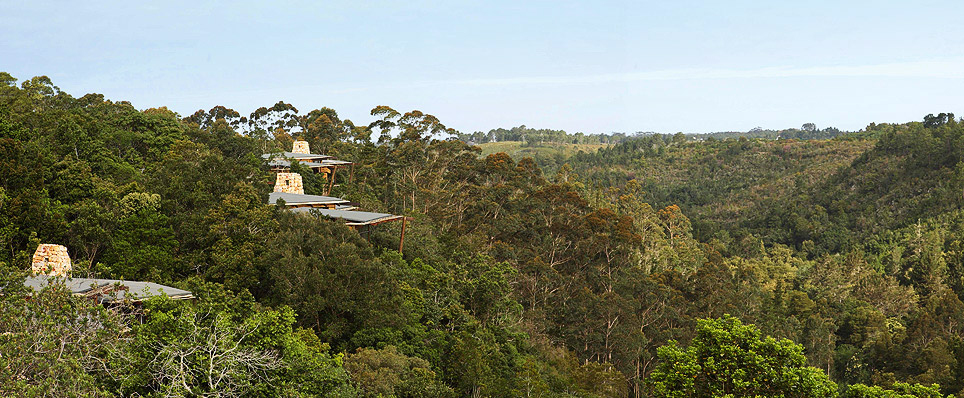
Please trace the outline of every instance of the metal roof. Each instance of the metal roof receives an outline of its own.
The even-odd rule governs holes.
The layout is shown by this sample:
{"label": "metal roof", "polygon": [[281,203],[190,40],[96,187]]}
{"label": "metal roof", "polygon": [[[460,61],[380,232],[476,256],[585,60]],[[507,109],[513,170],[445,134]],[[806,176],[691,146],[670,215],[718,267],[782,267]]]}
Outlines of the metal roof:
{"label": "metal roof", "polygon": [[[149,282],[113,280],[109,279],[75,278],[59,278],[42,275],[26,277],[24,285],[38,291],[53,282],[62,282],[73,295],[96,296],[100,302],[114,302],[127,300],[138,301],[154,296],[165,295],[173,299],[187,299],[194,298],[193,294],[189,291]],[[117,284],[123,289],[111,289]]]}
{"label": "metal roof", "polygon": [[402,218],[401,216],[390,214],[348,210],[319,209],[313,208],[297,208],[289,210],[301,213],[310,213],[315,212],[328,217],[342,219],[348,224],[361,225],[365,225],[389,221]]}
{"label": "metal roof", "polygon": [[349,161],[348,161],[333,159],[325,159],[321,161],[321,164],[327,166],[332,165],[330,166],[349,165],[353,163]]}
{"label": "metal roof", "polygon": [[328,159],[333,157],[331,156],[319,154],[307,154],[288,152],[279,152],[277,153],[271,153],[263,154],[262,157],[264,159],[285,158],[302,159]]}
{"label": "metal roof", "polygon": [[[292,161],[286,160],[279,158],[274,158],[268,162],[268,165],[274,167],[281,167],[290,168]],[[301,164],[311,168],[318,168],[325,167],[325,164],[311,161],[304,162],[300,162]]]}
{"label": "metal roof", "polygon": [[[326,158],[327,159],[321,159],[319,163],[316,159],[304,161],[300,161],[301,164],[312,168],[346,166],[351,165],[353,162]],[[269,160],[268,165],[274,167],[291,167],[291,161],[284,158],[277,157]]]}
{"label": "metal roof", "polygon": [[339,204],[350,203],[347,201],[340,198],[314,195],[309,195],[289,193],[279,192],[273,192],[269,194],[269,203],[273,204],[277,202],[278,199],[283,199],[287,205],[323,204]]}

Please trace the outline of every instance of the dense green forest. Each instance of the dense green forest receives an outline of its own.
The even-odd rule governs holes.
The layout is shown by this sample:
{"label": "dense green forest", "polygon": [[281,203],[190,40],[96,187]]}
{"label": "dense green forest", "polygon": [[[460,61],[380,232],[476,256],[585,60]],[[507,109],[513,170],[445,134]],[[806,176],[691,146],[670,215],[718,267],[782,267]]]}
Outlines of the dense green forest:
{"label": "dense green forest", "polygon": [[[964,391],[964,124],[949,114],[929,115],[920,123],[870,125],[862,131],[816,140],[738,138],[694,140],[681,135],[628,137],[606,148],[561,159],[513,158],[501,152],[481,157],[481,149],[461,141],[431,138],[457,134],[433,115],[376,106],[371,125],[356,125],[327,107],[304,113],[282,101],[247,115],[219,106],[184,117],[164,108],[141,109],[94,93],[73,98],[43,76],[22,81],[0,74],[0,396],[25,397],[743,397],[942,397]],[[274,178],[261,154],[289,149],[294,138],[307,140],[314,151],[355,162],[353,180],[336,185],[332,194],[359,203],[364,210],[410,215],[403,253],[398,252],[399,225],[384,224],[363,235],[339,221],[291,212],[266,201]],[[54,286],[35,293],[22,286],[32,253],[41,242],[67,245],[74,262],[73,275],[156,282],[190,290],[199,298],[189,302],[154,297],[135,312],[104,308]],[[319,194],[325,182],[305,172],[305,192]]]}
{"label": "dense green forest", "polygon": [[[615,144],[642,137],[658,135],[652,132],[638,132],[630,134],[617,132],[606,134],[585,134],[581,132],[569,133],[563,130],[543,129],[536,129],[523,125],[509,129],[501,128],[493,129],[487,132],[477,131],[471,134],[455,132],[454,137],[472,144],[480,144],[511,141],[523,142],[529,145],[536,145],[546,143],[584,144]],[[848,133],[833,127],[818,129],[814,123],[807,123],[798,128],[776,130],[757,127],[745,132],[731,131],[700,134],[679,134],[690,139],[697,140],[738,138],[795,139],[830,139]]]}
{"label": "dense green forest", "polygon": [[833,127],[818,128],[814,123],[805,123],[799,128],[793,128],[776,130],[757,127],[745,132],[718,132],[702,134],[694,134],[688,135],[699,140],[716,139],[741,138],[739,137],[752,138],[781,139],[802,139],[806,140],[821,139],[831,139],[846,134],[846,132]]}
{"label": "dense green forest", "polygon": [[542,129],[530,128],[523,125],[507,129],[501,128],[493,129],[486,133],[479,131],[470,134],[466,133],[455,133],[454,136],[459,139],[474,144],[480,144],[493,142],[516,141],[524,142],[533,144],[544,143],[596,144],[609,144],[622,142],[633,137],[649,133],[638,133],[630,134],[622,133],[600,134],[568,133],[564,130]]}

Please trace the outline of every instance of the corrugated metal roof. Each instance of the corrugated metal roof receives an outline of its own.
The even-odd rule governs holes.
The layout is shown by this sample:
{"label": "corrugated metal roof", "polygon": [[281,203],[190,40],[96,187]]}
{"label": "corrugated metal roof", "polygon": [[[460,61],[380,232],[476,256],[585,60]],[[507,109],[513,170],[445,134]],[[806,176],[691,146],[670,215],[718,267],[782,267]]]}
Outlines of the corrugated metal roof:
{"label": "corrugated metal roof", "polygon": [[276,203],[278,199],[283,199],[288,205],[319,204],[338,204],[349,203],[348,201],[340,198],[314,195],[309,195],[278,192],[273,192],[269,194],[269,203],[272,204]]}
{"label": "corrugated metal roof", "polygon": [[320,154],[307,154],[288,152],[279,152],[277,153],[273,153],[263,154],[262,157],[264,159],[283,158],[304,159],[327,159],[332,158],[332,156]]}
{"label": "corrugated metal roof", "polygon": [[296,208],[290,210],[301,213],[315,212],[328,217],[342,219],[349,223],[368,224],[383,221],[388,221],[402,216],[390,214],[348,210],[317,209],[307,208]]}
{"label": "corrugated metal roof", "polygon": [[[268,162],[268,165],[274,167],[283,167],[290,168],[292,162],[287,160],[283,160],[278,158],[275,158]],[[312,168],[318,168],[325,167],[325,165],[321,163],[308,161],[309,162],[299,162],[303,165]]]}
{"label": "corrugated metal roof", "polygon": [[326,159],[321,161],[321,164],[326,166],[330,165],[334,166],[345,165],[349,165],[353,163],[349,161],[348,161],[333,159]]}
{"label": "corrugated metal roof", "polygon": [[[320,162],[316,161],[301,161],[300,163],[308,167],[315,168],[325,167],[342,166],[351,165],[353,162],[331,159],[322,159]],[[283,158],[272,158],[268,163],[269,166],[276,167],[291,167],[292,162]]]}
{"label": "corrugated metal roof", "polygon": [[154,283],[137,281],[128,281],[105,279],[79,278],[57,278],[43,275],[26,277],[24,284],[37,292],[54,281],[62,283],[75,295],[87,295],[97,289],[109,288],[115,284],[128,288],[124,290],[115,290],[109,294],[98,297],[101,302],[111,302],[127,300],[139,301],[154,296],[165,295],[174,299],[187,299],[195,297],[188,291]]}

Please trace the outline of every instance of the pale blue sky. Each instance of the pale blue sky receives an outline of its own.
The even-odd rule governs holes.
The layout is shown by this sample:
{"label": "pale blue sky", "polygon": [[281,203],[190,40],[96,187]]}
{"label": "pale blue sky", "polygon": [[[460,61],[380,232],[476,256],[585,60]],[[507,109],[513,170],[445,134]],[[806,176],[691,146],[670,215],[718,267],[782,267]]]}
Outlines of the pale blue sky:
{"label": "pale blue sky", "polygon": [[918,120],[925,114],[951,111],[964,116],[964,1],[452,1],[208,2],[0,1],[0,69],[22,79],[45,74],[74,97],[95,91],[115,100],[129,100],[139,109],[165,105],[183,115],[222,104],[246,114],[284,99],[304,112],[327,105],[359,125],[371,122],[370,108],[385,104],[401,111],[416,109],[436,115],[449,126],[464,132],[521,125],[591,133],[648,131],[701,133],[715,131],[797,127],[806,122],[852,130],[870,123]]}

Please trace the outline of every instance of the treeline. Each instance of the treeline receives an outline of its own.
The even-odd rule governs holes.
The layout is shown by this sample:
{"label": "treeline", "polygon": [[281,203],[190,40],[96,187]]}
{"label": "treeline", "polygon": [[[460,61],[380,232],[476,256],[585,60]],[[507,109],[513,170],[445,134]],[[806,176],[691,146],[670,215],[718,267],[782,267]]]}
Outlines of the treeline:
{"label": "treeline", "polygon": [[463,141],[475,144],[480,144],[493,142],[516,141],[531,143],[599,144],[610,144],[622,142],[632,137],[649,133],[639,133],[629,134],[616,132],[609,134],[586,134],[579,132],[572,134],[562,130],[542,129],[529,128],[524,125],[508,129],[500,128],[490,130],[486,132],[477,131],[473,133],[458,133],[453,136]]}
{"label": "treeline", "polygon": [[816,256],[849,251],[859,247],[873,237],[961,209],[964,181],[957,171],[964,145],[961,141],[964,129],[960,122],[945,117],[942,122],[929,121],[934,115],[928,115],[924,121],[899,124],[871,124],[865,130],[830,140],[758,140],[742,138],[734,140],[691,142],[680,136],[657,135],[629,141],[590,153],[579,153],[567,162],[570,169],[592,185],[591,191],[623,186],[630,180],[639,181],[654,205],[678,204],[693,217],[697,236],[704,242],[723,235],[753,234],[768,244],[783,244]]}
{"label": "treeline", "polygon": [[[184,118],[165,109],[140,110],[94,93],[74,99],[41,76],[19,83],[4,73],[0,87],[0,259],[4,267],[0,308],[0,396],[120,396],[645,397],[707,396],[750,393],[767,396],[939,396],[964,390],[964,305],[961,301],[958,214],[951,210],[917,222],[886,224],[891,229],[871,236],[882,243],[875,252],[854,245],[828,246],[831,235],[809,243],[769,238],[748,225],[729,231],[716,219],[700,221],[690,201],[670,202],[684,185],[710,209],[734,195],[754,195],[771,180],[811,183],[795,174],[809,162],[831,170],[834,177],[814,179],[849,188],[846,169],[864,170],[862,153],[890,154],[886,141],[848,140],[798,142],[739,140],[700,143],[655,137],[628,141],[594,155],[582,154],[547,175],[532,159],[514,159],[501,153],[480,158],[478,149],[458,140],[435,140],[430,137],[455,133],[432,115],[376,106],[370,126],[357,126],[325,108],[303,114],[286,105],[259,110],[256,124],[221,106]],[[295,137],[309,141],[313,150],[355,162],[354,181],[337,186],[332,194],[360,203],[365,210],[410,215],[403,253],[398,253],[399,226],[381,225],[363,236],[338,221],[290,213],[266,202],[272,176],[259,155],[288,148]],[[137,313],[113,312],[53,289],[34,294],[20,287],[32,253],[39,242],[65,243],[74,258],[74,275],[153,281],[187,289],[200,297],[192,303],[153,299]],[[737,347],[767,347],[753,364],[774,363],[801,383],[752,385],[778,373],[749,373],[737,358],[706,364],[704,352],[740,353]],[[920,149],[932,157],[961,134],[956,121],[936,127],[894,127],[894,142],[927,136]],[[685,171],[670,173],[675,160],[682,166],[716,162],[693,174],[735,181],[714,186],[727,192],[700,193]],[[890,167],[943,167],[954,160],[950,152],[939,160],[899,157],[904,163],[871,167],[885,176]],[[739,367],[739,389],[709,370]],[[653,197],[649,172],[665,173],[665,193]],[[769,212],[726,208],[742,216]],[[306,180],[308,194],[322,185]],[[773,344],[763,334],[789,339]],[[689,377],[677,377],[676,363]],[[786,229],[773,223],[772,234]]]}
{"label": "treeline", "polygon": [[704,140],[712,138],[715,139],[737,139],[741,137],[749,138],[778,139],[813,140],[819,140],[832,139],[848,133],[833,127],[827,127],[820,129],[813,123],[806,123],[799,128],[795,128],[776,130],[757,127],[744,132],[718,132],[703,134],[691,134],[693,138]]}
{"label": "treeline", "polygon": [[[641,183],[650,201],[658,205],[680,204],[694,219],[695,231],[701,241],[708,241],[718,232],[734,233],[752,227],[748,223],[759,217],[761,208],[769,209],[792,196],[792,191],[810,194],[815,185],[841,169],[848,167],[858,156],[874,147],[876,140],[843,138],[832,140],[771,140],[746,138],[693,142],[678,134],[673,136],[657,135],[633,140],[591,153],[578,154],[568,161],[569,167],[584,178],[592,191],[621,186],[632,179]],[[552,167],[560,163],[544,162],[545,167]],[[777,207],[793,209],[792,205]],[[786,239],[778,243],[791,244]],[[774,232],[786,230],[774,228]]]}
{"label": "treeline", "polygon": [[[629,134],[617,132],[606,134],[585,134],[581,132],[570,134],[563,130],[541,129],[529,128],[523,125],[508,129],[500,128],[490,130],[486,132],[477,131],[473,133],[455,133],[455,137],[463,141],[475,144],[510,141],[519,141],[532,144],[549,143],[576,144],[616,144],[631,140],[660,135],[652,132],[638,132]],[[702,134],[678,134],[684,137],[694,140],[751,138],[813,140],[831,139],[848,133],[830,126],[819,130],[813,123],[806,123],[800,129],[794,128],[778,130],[766,129],[757,127],[745,132],[718,132]],[[949,117],[953,119],[953,113]],[[661,135],[667,137],[672,135]]]}

